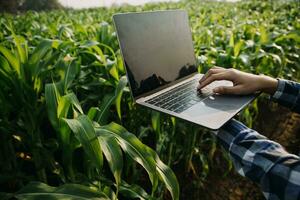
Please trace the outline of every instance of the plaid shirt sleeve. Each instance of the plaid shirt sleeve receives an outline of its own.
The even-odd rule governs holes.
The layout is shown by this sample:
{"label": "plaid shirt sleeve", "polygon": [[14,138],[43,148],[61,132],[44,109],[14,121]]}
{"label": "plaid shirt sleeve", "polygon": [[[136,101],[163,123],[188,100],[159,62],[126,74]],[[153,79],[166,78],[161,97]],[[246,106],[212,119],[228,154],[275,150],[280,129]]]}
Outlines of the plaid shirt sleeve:
{"label": "plaid shirt sleeve", "polygon": [[278,82],[278,86],[277,90],[271,98],[273,100],[284,106],[289,108],[293,111],[299,113],[300,113],[300,84],[295,82],[281,79],[279,79]]}
{"label": "plaid shirt sleeve", "polygon": [[279,144],[266,138],[255,131],[246,127],[245,125],[235,120],[231,120],[216,133],[219,140],[224,148],[228,151],[236,169],[239,174],[246,177],[259,184],[267,200],[293,200],[300,199],[300,158],[297,156],[286,152],[283,147]]}

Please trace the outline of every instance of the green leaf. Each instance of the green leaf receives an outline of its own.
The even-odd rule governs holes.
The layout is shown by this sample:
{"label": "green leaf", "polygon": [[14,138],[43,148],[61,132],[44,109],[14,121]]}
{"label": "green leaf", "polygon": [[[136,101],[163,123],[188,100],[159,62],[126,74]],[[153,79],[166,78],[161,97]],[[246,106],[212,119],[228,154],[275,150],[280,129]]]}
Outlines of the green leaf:
{"label": "green leaf", "polygon": [[31,71],[32,75],[35,77],[41,69],[39,68],[39,64],[41,60],[43,60],[44,57],[53,46],[55,43],[55,41],[51,40],[45,40],[39,43],[39,44],[34,50],[29,59],[29,64]]}
{"label": "green leaf", "polygon": [[66,95],[65,95],[59,99],[57,109],[57,117],[59,118],[63,117],[66,118],[69,110],[70,105],[75,106],[73,107],[77,110],[73,110],[76,112],[77,111],[81,114],[83,114],[83,111],[77,98],[75,94],[74,93],[70,93]]}
{"label": "green leaf", "polygon": [[269,42],[269,35],[265,27],[264,26],[260,26],[260,42],[261,44],[265,44]]}
{"label": "green leaf", "polygon": [[122,76],[117,87],[115,93],[116,99],[115,103],[116,101],[116,107],[119,118],[120,120],[121,118],[121,101],[123,92],[126,86],[128,81],[127,82],[127,78],[126,76]]}
{"label": "green leaf", "polygon": [[22,36],[18,36],[13,33],[12,35],[14,39],[15,44],[17,48],[18,53],[20,62],[23,63],[27,62],[28,58],[27,43],[23,37]]}
{"label": "green leaf", "polygon": [[137,198],[141,200],[149,200],[153,199],[154,200],[154,198],[149,195],[143,188],[137,185],[130,185],[124,181],[122,181],[120,188],[120,193],[124,196],[128,198],[135,199]]}
{"label": "green leaf", "polygon": [[269,53],[270,56],[272,57],[273,61],[277,62],[279,65],[282,65],[282,61],[280,57],[281,56],[276,55],[278,54]]}
{"label": "green leaf", "polygon": [[58,32],[58,36],[60,39],[64,36],[65,36],[69,39],[72,39],[73,34],[74,35],[72,30],[68,27],[65,25],[61,25]]}
{"label": "green leaf", "polygon": [[245,66],[250,66],[250,57],[249,56],[245,54],[241,54],[240,56],[239,54],[239,58]]}
{"label": "green leaf", "polygon": [[114,136],[106,132],[101,132],[101,129],[96,129],[96,134],[99,135],[98,139],[99,139],[102,149],[103,152],[107,160],[111,170],[113,174],[116,181],[117,186],[118,188],[121,182],[121,174],[123,166],[123,159],[122,152]]}
{"label": "green leaf", "polygon": [[85,41],[81,46],[80,44],[80,48],[90,48],[90,47],[99,45],[99,42],[95,41]]}
{"label": "green leaf", "polygon": [[278,37],[275,41],[276,42],[281,42],[288,39],[294,40],[295,42],[300,43],[300,37],[299,33],[295,32],[291,32],[291,33]]}
{"label": "green leaf", "polygon": [[121,118],[121,100],[123,92],[127,84],[127,80],[126,76],[123,76],[119,81],[117,86],[114,92],[114,94],[107,94],[103,99],[100,108],[100,113],[96,121],[100,123],[101,125],[105,124],[106,120],[107,119],[110,106],[115,102],[116,103],[116,107],[119,118],[120,120]]}
{"label": "green leaf", "polygon": [[172,199],[177,200],[179,200],[179,186],[178,181],[173,171],[166,165],[162,162],[156,152],[151,149],[148,147],[150,151],[155,159],[157,167],[156,168],[160,176],[165,184],[167,188],[170,192],[172,196]]}
{"label": "green leaf", "polygon": [[40,182],[31,182],[29,183],[16,193],[18,194],[27,193],[36,193],[40,192],[45,193],[49,193],[54,192],[56,188],[48,185],[44,183]]}
{"label": "green leaf", "polygon": [[11,69],[7,60],[7,59],[0,55],[0,71],[6,76],[8,77],[6,78],[10,78]]}
{"label": "green leaf", "polygon": [[234,33],[231,33],[230,39],[229,46],[234,47],[235,42],[234,39]]}
{"label": "green leaf", "polygon": [[19,59],[16,58],[11,51],[4,47],[5,46],[0,45],[0,53],[2,53],[4,57],[5,57],[12,67],[17,73],[19,76],[20,74],[20,63]]}
{"label": "green leaf", "polygon": [[105,61],[105,65],[107,70],[111,75],[113,77],[117,80],[119,80],[119,76],[117,68],[117,58],[115,54],[113,49],[109,46],[105,44],[101,43],[99,45],[107,49],[111,54],[113,58],[113,61],[112,61],[109,59],[107,59],[106,63]]}
{"label": "green leaf", "polygon": [[87,116],[88,116],[90,120],[94,120],[99,113],[100,113],[100,109],[96,107],[91,107],[88,112]]}
{"label": "green leaf", "polygon": [[97,128],[96,127],[97,133],[99,133],[106,132],[114,136],[125,153],[129,154],[132,159],[133,159],[141,165],[143,166],[143,167],[147,172],[149,176],[150,180],[152,184],[152,192],[153,192],[157,189],[158,181],[158,175],[156,169],[156,165],[155,160],[149,151],[149,150],[146,145],[145,145],[134,135],[130,133],[125,129],[119,125],[114,123],[111,123],[108,125]]}
{"label": "green leaf", "polygon": [[106,58],[103,52],[100,47],[96,46],[92,46],[91,48],[96,52],[99,57],[100,55],[100,60],[105,66],[107,63]]}
{"label": "green leaf", "polygon": [[51,84],[46,84],[45,89],[45,93],[46,105],[47,109],[48,117],[53,127],[57,130],[59,129],[59,124],[57,112],[57,108],[59,100],[61,97],[54,83],[49,83]]}
{"label": "green leaf", "polygon": [[160,113],[156,111],[152,111],[151,119],[152,125],[153,128],[156,133],[160,133]]}
{"label": "green leaf", "polygon": [[38,200],[42,199],[49,200],[59,199],[70,200],[87,200],[91,199],[96,200],[108,200],[107,196],[103,193],[95,190],[83,185],[75,184],[67,184],[57,187],[52,187],[40,182],[31,182],[16,193],[15,197],[20,200],[24,199],[29,200]]}
{"label": "green leaf", "polygon": [[103,157],[101,148],[100,143],[98,140],[93,140],[96,136],[96,135],[92,122],[88,117],[84,115],[80,115],[78,118],[74,119],[63,119],[74,133],[76,138],[77,138],[83,147],[84,150],[90,159],[99,170],[101,170],[103,165]]}
{"label": "green leaf", "polygon": [[119,76],[117,68],[117,63],[109,60],[108,58],[107,63],[107,69],[111,75],[114,79],[119,80]]}
{"label": "green leaf", "polygon": [[76,61],[75,60],[71,61],[67,68],[66,73],[65,71],[64,84],[64,90],[66,93],[68,89],[72,83],[76,76],[78,69],[77,70],[78,66],[78,65]]}
{"label": "green leaf", "polygon": [[109,115],[109,111],[110,107],[113,103],[115,99],[115,95],[113,94],[106,94],[102,100],[101,102],[100,109],[99,107],[100,112],[97,116],[96,120],[94,121],[96,121],[101,125],[103,125],[107,123],[107,119]]}
{"label": "green leaf", "polygon": [[244,41],[243,40],[239,40],[234,46],[234,55],[236,58],[239,54],[244,44]]}
{"label": "green leaf", "polygon": [[117,139],[124,152],[128,153],[134,160],[143,166],[146,170],[150,178],[153,188],[152,192],[156,191],[157,183],[157,174],[159,174],[161,178],[166,185],[167,189],[169,190],[171,194],[173,199],[178,200],[179,198],[179,185],[176,177],[172,170],[166,165],[162,162],[156,152],[142,143],[136,136],[130,133],[120,125],[113,123],[95,129],[101,132],[106,132],[115,136]]}

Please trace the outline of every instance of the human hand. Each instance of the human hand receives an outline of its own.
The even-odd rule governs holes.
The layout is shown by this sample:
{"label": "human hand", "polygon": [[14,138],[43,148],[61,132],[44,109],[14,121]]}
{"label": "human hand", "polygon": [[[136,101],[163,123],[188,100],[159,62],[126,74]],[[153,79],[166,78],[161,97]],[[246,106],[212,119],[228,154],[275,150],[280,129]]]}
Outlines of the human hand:
{"label": "human hand", "polygon": [[200,90],[206,86],[214,81],[219,80],[228,80],[233,82],[233,86],[221,86],[213,89],[213,92],[221,94],[231,94],[242,95],[251,94],[257,92],[264,92],[270,94],[272,94],[277,90],[278,80],[264,75],[257,75],[244,72],[234,69],[227,69],[219,67],[212,67],[201,79],[199,82],[198,90]]}

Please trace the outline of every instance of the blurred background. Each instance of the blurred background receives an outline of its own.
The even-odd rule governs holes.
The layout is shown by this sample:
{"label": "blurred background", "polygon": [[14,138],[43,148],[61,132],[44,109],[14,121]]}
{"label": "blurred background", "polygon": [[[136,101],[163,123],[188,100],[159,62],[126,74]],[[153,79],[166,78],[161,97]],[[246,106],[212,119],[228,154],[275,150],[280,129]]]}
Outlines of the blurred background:
{"label": "blurred background", "polygon": [[[86,8],[105,7],[117,6],[128,5],[142,5],[146,3],[169,2],[177,2],[181,0],[8,0],[10,1],[4,0],[0,0],[0,11],[14,12],[18,11],[33,10],[45,10],[63,8],[63,7],[67,8],[82,9]],[[238,0],[220,0],[218,1],[236,2],[240,0]]]}
{"label": "blurred background", "polygon": [[87,8],[102,7],[117,6],[129,4],[132,5],[140,5],[151,2],[174,1],[180,1],[178,0],[8,0],[10,1],[5,0],[1,0],[0,3],[0,7],[1,11],[5,11],[12,12],[28,10],[45,10],[61,8],[65,7],[68,8],[80,9]]}

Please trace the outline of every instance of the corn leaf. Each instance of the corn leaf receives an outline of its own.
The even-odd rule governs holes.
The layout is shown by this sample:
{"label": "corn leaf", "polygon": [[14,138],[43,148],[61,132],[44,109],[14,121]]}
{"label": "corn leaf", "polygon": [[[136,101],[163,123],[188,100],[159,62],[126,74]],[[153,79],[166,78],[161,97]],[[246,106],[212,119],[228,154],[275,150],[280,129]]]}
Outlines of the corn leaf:
{"label": "corn leaf", "polygon": [[108,116],[110,106],[115,102],[116,103],[116,107],[119,118],[121,119],[121,98],[124,90],[127,84],[127,80],[126,76],[123,76],[118,83],[118,84],[115,90],[114,94],[107,94],[103,99],[102,103],[100,107],[100,112],[98,116],[96,121],[100,123],[101,125],[105,124],[106,120]]}
{"label": "corn leaf", "polygon": [[18,74],[19,76],[20,74],[20,62],[18,58],[17,60],[17,56],[16,58],[11,51],[4,47],[5,46],[0,45],[0,53],[2,53],[4,57],[5,57],[12,67]]}
{"label": "corn leaf", "polygon": [[52,40],[45,40],[39,43],[39,44],[34,50],[29,59],[29,64],[31,71],[32,75],[35,77],[41,69],[39,68],[39,64],[41,60],[43,60],[44,57],[47,53],[52,47],[52,46],[55,42]]}
{"label": "corn leaf", "polygon": [[78,65],[76,61],[74,60],[72,61],[71,61],[67,68],[66,73],[65,71],[64,84],[64,90],[66,93],[68,89],[72,83],[76,76],[78,69],[77,70]]}
{"label": "corn leaf", "polygon": [[74,200],[86,200],[90,199],[97,200],[106,200],[109,198],[103,193],[95,190],[83,185],[75,184],[67,184],[57,187],[52,187],[40,182],[31,182],[16,193],[15,198],[22,200],[24,199],[29,200],[38,200],[42,199],[49,200],[57,199]]}
{"label": "corn leaf", "polygon": [[121,174],[123,166],[123,159],[122,152],[116,140],[113,136],[114,135],[109,134],[106,132],[101,132],[97,133],[102,129],[96,129],[96,134],[99,135],[98,139],[99,139],[101,146],[103,152],[108,162],[110,168],[114,176],[117,186],[118,188],[121,182]]}
{"label": "corn leaf", "polygon": [[137,199],[135,198],[142,200],[154,200],[154,198],[149,195],[143,188],[137,185],[130,185],[124,181],[122,181],[120,188],[120,192],[122,195],[132,199]]}
{"label": "corn leaf", "polygon": [[7,59],[0,55],[0,72],[4,74],[7,78],[10,78],[11,69],[7,60]]}
{"label": "corn leaf", "polygon": [[94,120],[96,118],[97,114],[101,113],[100,112],[100,109],[96,107],[91,107],[88,112],[87,116],[88,116],[90,120]]}
{"label": "corn leaf", "polygon": [[57,108],[60,97],[61,99],[59,92],[58,92],[54,83],[50,83],[52,84],[46,84],[45,89],[45,93],[46,105],[47,109],[48,117],[53,127],[57,130],[59,129],[59,123],[57,115]]}
{"label": "corn leaf", "polygon": [[[176,177],[173,171],[166,165],[162,162],[156,152],[139,141],[138,138],[119,125],[111,122],[111,124],[95,129],[101,132],[106,132],[114,135],[117,139],[124,152],[128,153],[134,160],[143,166],[146,170],[150,178],[152,185],[155,191],[157,184],[157,172],[160,176],[160,177],[166,185],[167,189],[169,190],[171,194],[173,199],[178,200],[179,198],[179,185]],[[152,168],[155,167],[155,170]],[[97,134],[100,135],[102,134]]]}
{"label": "corn leaf", "polygon": [[127,153],[130,157],[141,165],[143,166],[143,167],[147,172],[149,176],[150,180],[152,184],[152,193],[157,189],[158,181],[158,177],[159,179],[156,169],[156,165],[154,157],[153,157],[149,151],[149,148],[145,145],[134,135],[130,133],[125,129],[119,125],[114,123],[109,124],[96,129],[98,133],[100,133],[104,132],[112,135],[117,138],[117,140],[119,144],[125,153]]}
{"label": "corn leaf", "polygon": [[121,101],[123,93],[123,92],[126,86],[128,81],[127,82],[127,78],[126,76],[122,76],[120,80],[119,79],[119,83],[115,92],[116,100],[115,99],[116,107],[119,119],[121,119]]}
{"label": "corn leaf", "polygon": [[100,143],[98,140],[93,140],[96,136],[96,135],[92,122],[88,117],[84,115],[80,115],[78,118],[74,119],[63,119],[68,125],[73,132],[74,132],[75,136],[81,144],[82,145],[84,150],[92,162],[93,164],[94,162],[95,167],[101,170],[103,165],[103,157],[101,148]]}
{"label": "corn leaf", "polygon": [[243,40],[241,40],[237,42],[234,46],[234,56],[237,57],[239,55],[242,48],[244,44]]}
{"label": "corn leaf", "polygon": [[65,95],[59,99],[57,109],[57,117],[59,118],[63,117],[66,118],[69,110],[70,105],[74,106],[75,109],[74,112],[78,111],[81,114],[83,114],[83,111],[77,98],[75,94],[74,93],[70,93],[66,95]]}
{"label": "corn leaf", "polygon": [[27,43],[23,37],[19,36],[18,36],[13,33],[12,35],[14,39],[15,44],[17,48],[18,53],[20,62],[22,63],[26,63],[28,59],[27,44]]}
{"label": "corn leaf", "polygon": [[160,125],[160,113],[156,111],[152,111],[151,118],[152,126],[154,130],[156,133],[160,133],[160,128],[161,130]]}
{"label": "corn leaf", "polygon": [[294,40],[295,42],[300,43],[300,36],[299,32],[292,32],[290,33],[279,37],[274,41],[277,42],[281,42],[288,39]]}
{"label": "corn leaf", "polygon": [[159,156],[157,155],[155,151],[154,151],[148,147],[147,147],[155,159],[156,163],[156,168],[161,178],[165,184],[167,188],[170,192],[173,200],[179,200],[179,185],[176,176],[172,170],[160,160]]}
{"label": "corn leaf", "polygon": [[103,125],[107,123],[107,119],[109,115],[109,111],[110,107],[113,103],[115,99],[115,95],[113,94],[106,94],[102,100],[99,110],[100,110],[100,112],[97,116],[96,120],[94,121],[96,121],[101,125]]}

